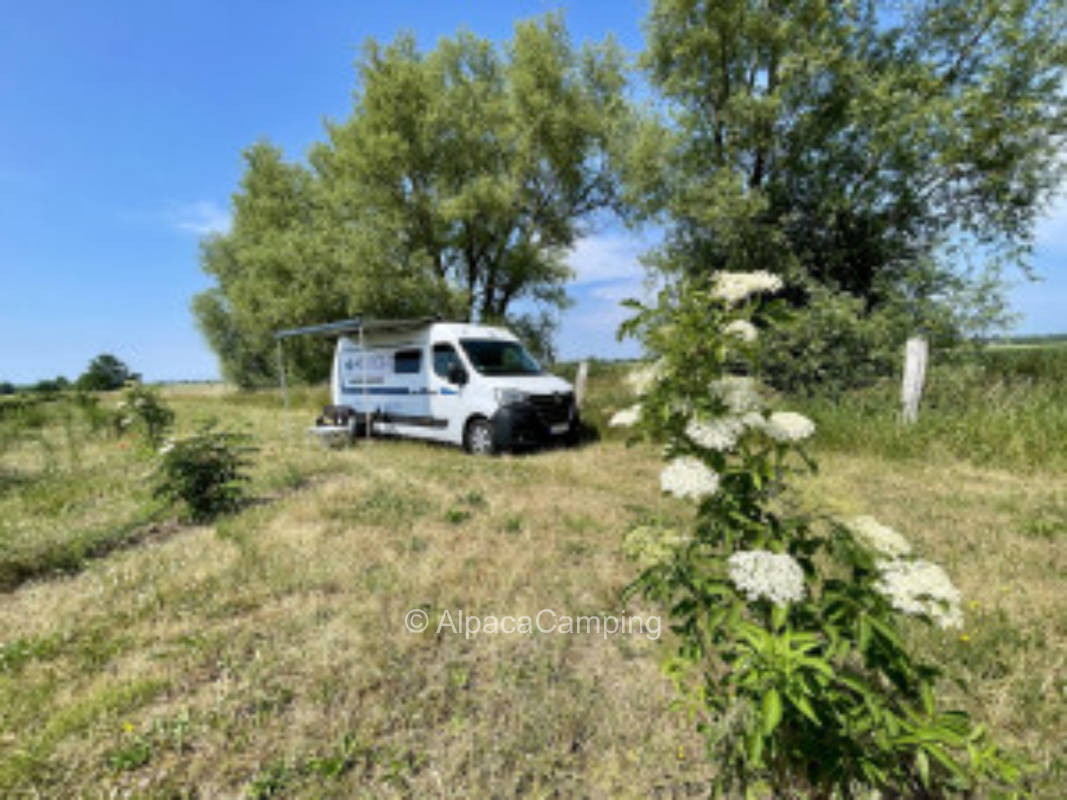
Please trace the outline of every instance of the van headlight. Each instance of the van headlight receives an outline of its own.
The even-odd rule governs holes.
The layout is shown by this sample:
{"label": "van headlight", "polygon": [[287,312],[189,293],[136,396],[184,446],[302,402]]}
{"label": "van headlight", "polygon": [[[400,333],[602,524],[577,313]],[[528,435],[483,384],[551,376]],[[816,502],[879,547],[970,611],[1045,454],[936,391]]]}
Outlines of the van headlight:
{"label": "van headlight", "polygon": [[495,399],[499,405],[503,406],[522,403],[526,402],[529,396],[528,393],[521,390],[509,388],[495,388],[494,393]]}

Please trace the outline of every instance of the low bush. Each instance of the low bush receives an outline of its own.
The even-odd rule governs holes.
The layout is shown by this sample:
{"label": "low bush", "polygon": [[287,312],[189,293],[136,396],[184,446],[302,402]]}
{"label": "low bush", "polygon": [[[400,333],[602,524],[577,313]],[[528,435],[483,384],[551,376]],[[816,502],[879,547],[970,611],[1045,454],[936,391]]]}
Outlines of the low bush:
{"label": "low bush", "polygon": [[186,518],[194,522],[204,522],[238,509],[244,500],[249,476],[246,470],[252,465],[252,456],[257,451],[246,434],[215,429],[213,422],[207,422],[194,434],[175,440],[170,440],[160,448],[162,459],[158,469],[157,484],[154,491],[156,497],[185,505]]}

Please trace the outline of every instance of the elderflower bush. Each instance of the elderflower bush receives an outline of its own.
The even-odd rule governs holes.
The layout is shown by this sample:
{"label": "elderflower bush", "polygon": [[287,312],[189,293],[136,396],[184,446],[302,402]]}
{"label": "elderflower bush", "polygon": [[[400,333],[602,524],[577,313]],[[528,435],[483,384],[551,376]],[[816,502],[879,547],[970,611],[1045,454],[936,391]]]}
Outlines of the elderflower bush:
{"label": "elderflower bush", "polygon": [[772,408],[757,379],[758,334],[777,314],[769,295],[783,287],[778,277],[764,273],[718,273],[704,284],[665,289],[654,308],[631,303],[637,314],[622,329],[639,337],[656,360],[630,376],[641,412],[626,419],[640,434],[663,444],[666,462],[660,477],[661,489],[696,506],[690,531],[640,526],[628,534],[624,547],[643,570],[628,590],[665,605],[673,616],[680,647],[666,665],[684,707],[698,719],[717,770],[715,791],[784,798],[915,797],[937,798],[986,792],[994,796],[1017,796],[1022,772],[964,712],[940,709],[934,691],[941,670],[917,656],[902,635],[910,621],[949,629],[961,625],[960,594],[942,568],[916,556],[908,539],[869,516],[841,519],[783,514],[790,477],[816,466],[804,448],[816,428],[803,414]]}
{"label": "elderflower bush", "polygon": [[139,431],[143,434],[143,443],[149,450],[158,449],[166,433],[173,425],[175,414],[163,401],[158,391],[136,382],[126,384],[122,399],[117,403],[113,413],[112,426],[117,436]]}
{"label": "elderflower bush", "polygon": [[632,427],[639,421],[641,409],[638,403],[627,408],[617,411],[609,420],[609,427]]}

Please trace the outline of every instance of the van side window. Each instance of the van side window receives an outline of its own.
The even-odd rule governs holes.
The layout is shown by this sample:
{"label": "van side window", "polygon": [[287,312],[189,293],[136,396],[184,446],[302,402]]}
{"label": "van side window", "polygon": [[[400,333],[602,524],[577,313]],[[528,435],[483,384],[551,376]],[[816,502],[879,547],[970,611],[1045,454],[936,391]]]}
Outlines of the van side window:
{"label": "van side window", "polygon": [[394,359],[394,374],[416,374],[420,372],[421,368],[421,350],[415,349],[409,350],[400,350],[395,352]]}
{"label": "van side window", "polygon": [[448,380],[449,372],[453,364],[459,364],[461,363],[455,349],[449,344],[435,344],[433,347],[433,352],[434,372],[443,379]]}

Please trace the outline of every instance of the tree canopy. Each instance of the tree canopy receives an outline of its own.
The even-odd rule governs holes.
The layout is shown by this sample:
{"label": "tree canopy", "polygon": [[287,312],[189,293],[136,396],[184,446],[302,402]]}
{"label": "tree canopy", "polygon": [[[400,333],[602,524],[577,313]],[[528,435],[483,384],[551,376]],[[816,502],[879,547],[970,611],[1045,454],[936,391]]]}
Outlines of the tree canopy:
{"label": "tree canopy", "polygon": [[[126,364],[112,354],[104,353],[92,359],[86,370],[77,380],[78,389],[93,391],[108,391],[120,388],[128,381],[141,379],[139,373],[132,372]],[[62,388],[67,379],[60,377],[51,383],[56,384],[55,388]]]}
{"label": "tree canopy", "polygon": [[[273,375],[272,330],[363,313],[374,316],[407,316],[432,313],[459,319],[500,320],[508,318],[516,300],[525,299],[549,312],[567,302],[564,287],[571,274],[562,257],[598,211],[619,203],[617,145],[628,122],[622,54],[611,41],[574,49],[558,16],[517,24],[513,39],[502,49],[467,32],[442,40],[430,53],[421,53],[410,36],[403,35],[387,46],[370,41],[358,66],[358,85],[350,118],[327,126],[327,140],[313,148],[307,165],[286,162],[279,150],[263,142],[245,151],[246,171],[233,201],[233,230],[204,241],[201,262],[218,285],[194,299],[194,313],[229,378],[246,385]],[[321,377],[328,366],[320,342],[301,342],[295,360],[298,373],[309,379]],[[532,315],[518,322],[530,330],[543,329],[543,317]]]}
{"label": "tree canopy", "polygon": [[[544,338],[554,313],[566,303],[566,252],[605,208],[666,226],[665,242],[647,261],[661,275],[687,280],[718,270],[769,269],[787,278],[788,298],[797,306],[825,304],[819,323],[793,330],[780,352],[784,367],[830,324],[884,315],[875,332],[856,329],[852,350],[869,352],[873,335],[887,354],[900,330],[922,327],[949,334],[997,320],[1003,312],[1001,271],[1011,264],[1027,269],[1035,222],[1062,178],[1066,123],[1067,0],[915,0],[909,3],[823,0],[655,0],[645,26],[647,46],[641,61],[660,114],[638,115],[627,102],[624,58],[612,41],[574,48],[558,15],[517,24],[511,41],[502,46],[463,32],[422,53],[410,35],[364,47],[350,117],[327,125],[325,141],[312,148],[306,163],[289,162],[267,142],[248,148],[229,233],[203,242],[201,265],[218,283],[194,299],[194,313],[229,377],[244,385],[273,377],[272,330],[363,313],[374,316],[440,315],[451,318],[506,321]],[[294,342],[296,372],[309,380],[324,376],[328,362],[325,342]],[[535,312],[516,319],[516,301],[528,301]]]}
{"label": "tree canopy", "polygon": [[[904,306],[915,324],[930,323],[963,299],[996,308],[993,276],[1004,263],[1026,264],[1035,221],[1059,183],[1064,149],[1067,5],[1061,0],[943,0],[907,3],[839,2],[828,0],[656,0],[646,24],[647,48],[641,63],[670,113],[667,122],[649,126],[630,156],[631,198],[641,213],[663,219],[669,229],[665,245],[651,261],[668,276],[698,276],[717,269],[768,269],[789,277],[794,302],[805,303],[812,282],[862,298],[869,310],[892,303]],[[964,250],[983,264],[970,269],[960,254]]]}

